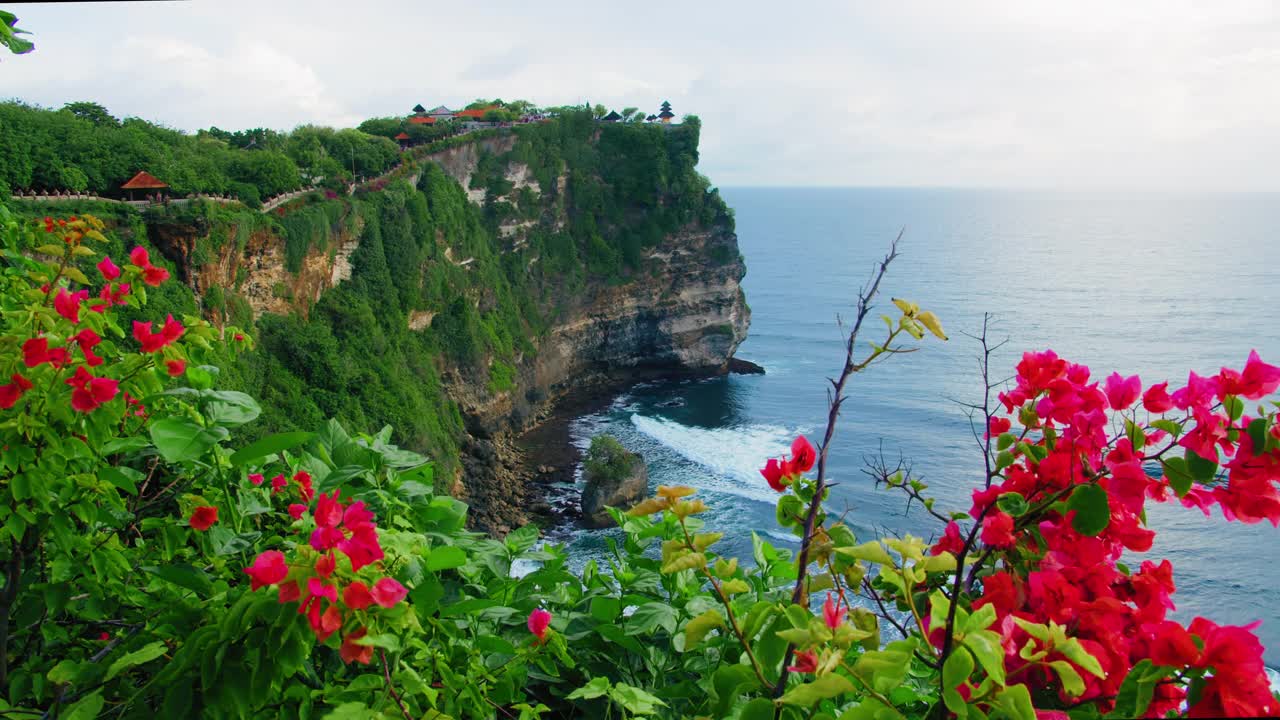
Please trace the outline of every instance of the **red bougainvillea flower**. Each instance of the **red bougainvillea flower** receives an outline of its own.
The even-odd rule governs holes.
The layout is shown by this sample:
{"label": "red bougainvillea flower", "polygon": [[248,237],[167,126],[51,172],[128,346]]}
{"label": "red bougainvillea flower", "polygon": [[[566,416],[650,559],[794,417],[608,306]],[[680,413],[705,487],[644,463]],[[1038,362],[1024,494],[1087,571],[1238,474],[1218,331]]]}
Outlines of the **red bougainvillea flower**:
{"label": "red bougainvillea flower", "polygon": [[73,387],[71,402],[73,409],[82,412],[90,412],[102,404],[115,398],[118,393],[118,381],[106,378],[94,377],[85,367],[79,366],[72,377],[67,379],[65,383]]}
{"label": "red bougainvillea flower", "polygon": [[53,301],[55,311],[60,315],[74,324],[78,324],[80,320],[79,315],[81,303],[88,297],[88,290],[82,290],[72,293],[60,287]]}
{"label": "red bougainvillea flower", "polygon": [[283,604],[298,600],[301,596],[301,589],[297,582],[290,581],[288,582],[282,582],[279,587],[278,596],[278,603]]}
{"label": "red bougainvillea flower", "polygon": [[784,477],[782,466],[777,459],[769,459],[764,468],[759,471],[772,489],[778,492],[785,492],[787,486],[784,481]]}
{"label": "red bougainvillea flower", "polygon": [[814,448],[804,436],[798,436],[793,442],[791,446],[791,469],[793,473],[800,473],[807,472],[812,468],[816,461],[816,452]]}
{"label": "red bougainvillea flower", "polygon": [[1239,385],[1233,389],[1235,393],[1251,400],[1257,400],[1276,391],[1280,386],[1280,367],[1269,365],[1261,360],[1256,350],[1252,350],[1240,375]]}
{"label": "red bougainvillea flower", "polygon": [[1012,517],[1001,511],[990,512],[982,521],[981,539],[983,543],[989,546],[1001,548],[1013,547],[1015,539],[1013,533],[1014,522]]}
{"label": "red bougainvillea flower", "polygon": [[245,336],[240,333],[235,333],[233,337],[234,341],[238,342],[242,342],[245,340]]}
{"label": "red bougainvillea flower", "polygon": [[[337,606],[337,590],[336,585],[326,584],[319,578],[313,577],[308,580],[305,596],[299,608],[298,613],[307,615],[309,623],[318,640],[322,642],[341,626],[342,620],[340,611]],[[329,606],[322,612],[322,600],[328,600]]]}
{"label": "red bougainvillea flower", "polygon": [[283,474],[279,474],[271,479],[271,484],[273,493],[279,492],[285,489],[289,483]]}
{"label": "red bougainvillea flower", "polygon": [[315,567],[316,572],[322,577],[327,578],[332,575],[336,567],[336,558],[332,552],[322,555],[317,561]]}
{"label": "red bougainvillea flower", "polygon": [[1123,410],[1128,408],[1136,402],[1141,392],[1141,383],[1138,374],[1127,378],[1122,377],[1119,373],[1113,373],[1105,380],[1105,391],[1110,407],[1114,410]]}
{"label": "red bougainvillea flower", "polygon": [[166,361],[166,368],[169,375],[175,377],[182,375],[185,371],[186,367],[186,361],[182,359],[171,359]]}
{"label": "red bougainvillea flower", "polygon": [[109,641],[110,637],[109,633],[104,631],[99,633],[98,640],[101,642],[105,642]]}
{"label": "red bougainvillea flower", "polygon": [[251,579],[251,589],[256,590],[261,587],[272,585],[283,581],[288,574],[288,567],[282,552],[275,550],[268,550],[258,555],[251,566],[243,570]]}
{"label": "red bougainvillea flower", "polygon": [[185,328],[169,314],[160,332],[152,332],[152,322],[133,321],[133,336],[140,342],[142,352],[156,352],[169,345],[184,334]]}
{"label": "red bougainvillea flower", "polygon": [[833,630],[839,627],[844,621],[848,609],[840,607],[838,603],[834,601],[830,593],[828,593],[823,608],[823,615],[824,621],[828,627]]}
{"label": "red bougainvillea flower", "polygon": [[252,473],[247,476],[252,485],[256,486],[260,486],[264,482],[264,478],[263,474],[259,473]]}
{"label": "red bougainvillea flower", "polygon": [[358,662],[364,664],[371,664],[373,646],[361,645],[356,642],[365,636],[367,632],[366,628],[362,627],[345,635],[340,648],[340,656],[344,662],[349,663]]}
{"label": "red bougainvillea flower", "polygon": [[948,522],[943,535],[930,549],[930,555],[939,555],[944,552],[949,552],[957,556],[964,546],[964,539],[961,535],[959,525],[955,520]]}
{"label": "red bougainvillea flower", "polygon": [[1011,421],[1007,418],[992,416],[989,420],[986,438],[996,437],[1011,430]]}
{"label": "red bougainvillea flower", "polygon": [[794,654],[795,665],[786,668],[789,672],[800,673],[812,673],[816,672],[818,665],[818,658],[816,652],[812,650],[797,650]]}
{"label": "red bougainvillea flower", "polygon": [[535,637],[538,643],[544,642],[546,638],[546,633],[552,618],[551,613],[541,608],[534,608],[528,617],[527,622],[527,626],[529,630]]}
{"label": "red bougainvillea flower", "polygon": [[147,250],[140,246],[136,246],[129,254],[130,263],[140,268],[144,268],[150,266],[149,254]]}
{"label": "red bougainvillea flower", "polygon": [[105,256],[95,265],[105,280],[110,281],[118,279],[121,274],[121,269],[113,263],[109,256]]}
{"label": "red bougainvillea flower", "polygon": [[143,281],[148,285],[155,287],[159,286],[170,277],[170,273],[164,268],[157,266],[151,266],[143,269]]}
{"label": "red bougainvillea flower", "polygon": [[298,483],[300,489],[300,493],[304,501],[309,502],[314,498],[314,492],[312,482],[312,476],[307,471],[299,471],[293,476],[293,480]]}
{"label": "red bougainvillea flower", "polygon": [[192,528],[198,531],[205,531],[218,521],[218,508],[213,506],[198,506],[194,510],[189,519],[189,523]]}
{"label": "red bougainvillea flower", "polygon": [[29,368],[36,367],[47,362],[56,368],[62,368],[70,362],[70,354],[67,348],[63,347],[49,349],[47,338],[29,338],[23,345],[24,364]]}
{"label": "red bougainvillea flower", "polygon": [[392,608],[407,596],[408,590],[403,585],[393,578],[385,577],[378,580],[372,589],[371,594],[375,602],[382,607]]}
{"label": "red bougainvillea flower", "polygon": [[67,340],[73,342],[79,346],[87,364],[91,367],[97,367],[103,363],[103,359],[94,353],[94,349],[101,341],[101,337],[90,328],[85,328]]}
{"label": "red bougainvillea flower", "polygon": [[374,598],[365,584],[360,581],[354,581],[345,588],[343,592],[343,603],[349,608],[355,610],[361,610],[370,606],[374,602]]}
{"label": "red bougainvillea flower", "polygon": [[1280,704],[1271,693],[1262,659],[1263,647],[1253,631],[1258,626],[1258,622],[1245,626],[1221,626],[1198,616],[1190,623],[1189,631],[1200,638],[1205,646],[1196,667],[1213,669],[1213,674],[1206,683],[1200,701],[1190,709],[1189,717],[1254,717],[1271,716],[1280,712]]}
{"label": "red bougainvillea flower", "polygon": [[301,503],[291,503],[288,507],[288,512],[294,520],[300,520],[306,512],[307,506]]}
{"label": "red bougainvillea flower", "polygon": [[33,387],[32,383],[20,374],[14,373],[11,377],[11,382],[0,387],[0,408],[7,409],[12,408],[15,403],[29,390]]}
{"label": "red bougainvillea flower", "polygon": [[1146,410],[1152,413],[1158,414],[1162,414],[1173,408],[1174,404],[1167,390],[1168,386],[1168,382],[1163,382],[1149,387],[1143,396],[1143,405]]}

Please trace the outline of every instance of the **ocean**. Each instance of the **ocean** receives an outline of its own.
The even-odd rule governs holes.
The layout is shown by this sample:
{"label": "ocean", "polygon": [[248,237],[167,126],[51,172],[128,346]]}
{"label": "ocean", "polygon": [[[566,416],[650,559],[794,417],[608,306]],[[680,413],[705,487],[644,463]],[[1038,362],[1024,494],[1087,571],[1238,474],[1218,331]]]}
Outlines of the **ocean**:
{"label": "ocean", "polygon": [[[938,314],[952,339],[945,343],[928,338],[918,348],[854,377],[832,447],[828,468],[835,487],[827,508],[848,521],[862,540],[886,531],[931,536],[942,529],[918,507],[907,512],[903,494],[875,488],[863,471],[867,460],[882,453],[893,463],[902,456],[944,509],[968,509],[970,491],[981,478],[983,462],[962,402],[981,401],[977,341],[984,312],[994,315],[991,337],[1009,342],[993,355],[992,378],[1008,378],[1024,350],[1051,348],[1069,360],[1089,365],[1098,380],[1114,371],[1140,375],[1144,383],[1185,381],[1188,370],[1211,374],[1224,365],[1240,367],[1252,348],[1272,363],[1280,363],[1280,326],[1272,313],[1280,296],[1280,197],[1261,194],[1138,194],[909,189],[803,189],[731,188],[721,191],[736,214],[740,246],[749,271],[743,283],[753,315],[750,333],[737,355],[766,367],[767,375],[642,384],[623,393],[605,410],[578,418],[572,425],[574,441],[584,448],[593,434],[607,431],[647,460],[652,483],[693,485],[713,509],[704,517],[711,529],[727,533],[718,550],[749,559],[753,530],[783,549],[799,546],[774,520],[774,495],[757,472],[767,458],[784,453],[797,433],[818,441],[826,421],[826,379],[841,367],[843,335],[836,318],[851,316],[857,292],[901,228],[904,236],[879,298],[905,297]],[[1186,622],[1199,614],[1221,623],[1243,624],[1258,620],[1269,666],[1280,666],[1280,532],[1269,524],[1229,523],[1174,504],[1150,507],[1149,521],[1158,534],[1152,551],[1126,560],[1170,558],[1175,568],[1175,618]],[[603,553],[605,538],[620,531],[559,528],[551,537],[568,543],[576,563]],[[884,327],[874,314],[863,340],[875,340]]]}

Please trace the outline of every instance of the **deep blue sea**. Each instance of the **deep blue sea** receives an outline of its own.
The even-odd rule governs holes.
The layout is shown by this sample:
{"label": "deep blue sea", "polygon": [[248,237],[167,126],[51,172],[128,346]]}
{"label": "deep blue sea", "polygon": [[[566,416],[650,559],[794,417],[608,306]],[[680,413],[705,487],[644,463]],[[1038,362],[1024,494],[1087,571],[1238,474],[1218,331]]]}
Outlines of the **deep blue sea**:
{"label": "deep blue sea", "polygon": [[[1143,194],[887,189],[723,189],[736,214],[738,238],[749,271],[743,283],[753,315],[749,336],[737,355],[764,365],[768,374],[641,385],[618,397],[607,410],[575,421],[574,437],[584,448],[592,434],[608,431],[647,460],[652,484],[688,484],[698,489],[713,509],[705,520],[728,537],[717,549],[749,559],[752,530],[781,547],[798,547],[774,522],[774,495],[757,472],[766,458],[783,453],[797,432],[820,439],[827,407],[825,378],[837,372],[843,357],[838,315],[850,316],[857,291],[900,229],[905,227],[899,258],[890,269],[881,303],[898,295],[938,314],[951,337],[947,343],[927,339],[916,353],[892,359],[854,378],[830,455],[831,511],[843,512],[862,539],[884,531],[931,536],[941,529],[918,509],[906,515],[902,494],[876,489],[862,471],[866,457],[879,452],[908,459],[943,508],[965,509],[984,465],[964,410],[954,400],[981,401],[976,344],[962,334],[979,332],[984,311],[996,316],[992,336],[1010,341],[995,357],[993,374],[1008,377],[1023,350],[1048,348],[1103,375],[1140,373],[1144,385],[1242,365],[1251,348],[1273,363],[1280,363],[1280,327],[1274,312],[1280,299],[1280,196],[1235,194]],[[1280,666],[1280,532],[1268,524],[1241,525],[1170,504],[1148,510],[1158,540],[1146,559],[1170,558],[1175,568],[1177,619],[1203,615],[1223,624],[1260,620],[1268,665]],[[565,533],[579,562],[600,552],[614,530]],[[874,339],[885,326],[875,319],[864,339]]]}

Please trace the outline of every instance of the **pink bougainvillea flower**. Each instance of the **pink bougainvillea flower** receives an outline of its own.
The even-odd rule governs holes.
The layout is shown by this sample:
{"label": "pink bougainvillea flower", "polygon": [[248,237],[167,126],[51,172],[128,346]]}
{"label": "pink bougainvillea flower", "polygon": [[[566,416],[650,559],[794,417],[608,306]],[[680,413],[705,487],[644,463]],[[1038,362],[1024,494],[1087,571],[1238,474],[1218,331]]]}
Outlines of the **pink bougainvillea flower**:
{"label": "pink bougainvillea flower", "polygon": [[60,287],[53,301],[55,311],[60,315],[74,324],[78,324],[80,320],[79,315],[81,303],[88,297],[88,290],[83,290],[71,293]]}
{"label": "pink bougainvillea flower", "polygon": [[247,476],[252,485],[256,486],[260,486],[264,482],[264,478],[263,474],[259,473],[252,473]]}
{"label": "pink bougainvillea flower", "polygon": [[964,539],[961,535],[959,526],[956,521],[952,520],[947,524],[942,538],[930,548],[930,555],[939,555],[944,552],[949,552],[957,556],[964,546]]}
{"label": "pink bougainvillea flower", "polygon": [[1168,381],[1150,386],[1144,394],[1142,399],[1144,408],[1151,413],[1162,414],[1166,412],[1174,407],[1174,403],[1167,390],[1168,386]]}
{"label": "pink bougainvillea flower", "polygon": [[385,577],[378,580],[372,588],[371,594],[375,602],[380,606],[388,608],[393,607],[407,596],[408,590],[403,585],[393,578]]}
{"label": "pink bougainvillea flower", "polygon": [[306,502],[310,502],[314,497],[314,492],[312,484],[312,476],[307,471],[299,471],[293,476],[293,480],[299,484],[300,492],[301,496]]}
{"label": "pink bougainvillea flower", "polygon": [[359,640],[367,634],[366,628],[362,627],[345,635],[340,648],[340,656],[343,661],[349,664],[355,662],[366,664],[371,664],[373,646],[357,644]]}
{"label": "pink bougainvillea flower", "polygon": [[812,650],[797,650],[794,654],[794,659],[795,665],[786,668],[789,672],[798,673],[812,673],[816,672],[818,665],[818,658],[816,652]]}
{"label": "pink bougainvillea flower", "polygon": [[348,607],[354,610],[361,610],[366,608],[373,604],[374,599],[367,586],[362,581],[354,581],[345,588],[343,592],[343,603]]}
{"label": "pink bougainvillea flower", "polygon": [[140,246],[136,246],[129,254],[130,263],[140,268],[144,268],[150,266],[149,254],[147,250]]}
{"label": "pink bougainvillea flower", "polygon": [[353,571],[357,572],[362,568],[383,558],[384,553],[380,545],[375,526],[368,524],[360,524],[353,527],[349,523],[345,525],[351,532],[350,536],[338,543],[337,548],[349,557]]}
{"label": "pink bougainvillea flower", "polygon": [[1010,430],[1012,425],[1010,419],[1002,417],[992,416],[988,423],[987,438],[996,437]]}
{"label": "pink bougainvillea flower", "polygon": [[793,442],[791,446],[791,474],[807,472],[812,468],[816,461],[816,452],[814,448],[804,436],[798,436]]}
{"label": "pink bougainvillea flower", "polygon": [[534,608],[528,617],[527,622],[527,626],[529,630],[535,637],[539,643],[545,641],[547,630],[550,624],[552,617],[551,613],[541,608]]}
{"label": "pink bougainvillea flower", "polygon": [[307,509],[307,505],[300,503],[293,503],[288,506],[288,512],[294,520],[301,520]]}
{"label": "pink bougainvillea flower", "polygon": [[112,281],[120,277],[121,273],[121,269],[113,263],[109,256],[105,256],[95,265],[105,280]]}
{"label": "pink bougainvillea flower", "polygon": [[166,361],[166,368],[169,375],[174,377],[182,375],[186,369],[186,361],[182,359],[171,359]]}
{"label": "pink bougainvillea flower", "polygon": [[1276,391],[1280,386],[1280,367],[1267,364],[1262,361],[1256,350],[1252,350],[1240,375],[1239,386],[1235,388],[1238,394],[1250,400],[1257,400]]}
{"label": "pink bougainvillea flower", "polygon": [[103,359],[94,353],[94,349],[102,340],[100,336],[90,328],[85,328],[73,336],[68,339],[68,343],[73,342],[79,346],[87,364],[91,367],[97,367],[103,363]]}
{"label": "pink bougainvillea flower", "polygon": [[[318,641],[323,642],[342,626],[342,616],[340,608],[335,604],[330,604],[324,612],[317,617],[317,612],[313,609],[307,614]],[[319,608],[318,604],[312,608]]]}
{"label": "pink bougainvillea flower", "polygon": [[283,474],[278,474],[277,476],[273,477],[271,481],[272,491],[275,492],[279,492],[285,489],[289,483]]}
{"label": "pink bougainvillea flower", "polygon": [[823,615],[824,621],[828,627],[833,630],[839,627],[844,621],[848,609],[840,607],[838,603],[834,601],[830,593],[828,593],[823,608]]}
{"label": "pink bougainvillea flower", "polygon": [[307,588],[309,596],[327,599],[332,603],[337,602],[337,589],[336,585],[326,584],[319,578],[312,577],[308,581]]}
{"label": "pink bougainvillea flower", "polygon": [[1172,401],[1178,409],[1185,410],[1197,408],[1207,410],[1217,398],[1220,382],[1218,376],[1202,377],[1193,371],[1188,374],[1187,385],[1175,391],[1171,396]]}
{"label": "pink bougainvillea flower", "polygon": [[251,589],[256,590],[261,587],[275,584],[283,581],[288,574],[288,568],[283,553],[277,550],[268,550],[258,555],[251,566],[243,570],[251,579]]}
{"label": "pink bougainvillea flower", "polygon": [[1014,540],[1013,532],[1014,524],[1012,516],[1000,511],[990,512],[982,521],[981,539],[983,543],[991,547],[1005,548],[1012,547]]}
{"label": "pink bougainvillea flower", "polygon": [[772,489],[778,492],[785,492],[787,486],[783,480],[784,478],[782,467],[777,459],[770,458],[767,462],[765,467],[759,471]]}
{"label": "pink bougainvillea flower", "polygon": [[1117,373],[1113,373],[1105,380],[1105,393],[1111,408],[1115,410],[1123,410],[1129,408],[1139,398],[1141,391],[1141,383],[1138,375],[1131,376],[1126,378]]}
{"label": "pink bougainvillea flower", "polygon": [[198,531],[205,531],[218,521],[218,508],[213,506],[197,506],[189,519],[189,523],[192,528]]}

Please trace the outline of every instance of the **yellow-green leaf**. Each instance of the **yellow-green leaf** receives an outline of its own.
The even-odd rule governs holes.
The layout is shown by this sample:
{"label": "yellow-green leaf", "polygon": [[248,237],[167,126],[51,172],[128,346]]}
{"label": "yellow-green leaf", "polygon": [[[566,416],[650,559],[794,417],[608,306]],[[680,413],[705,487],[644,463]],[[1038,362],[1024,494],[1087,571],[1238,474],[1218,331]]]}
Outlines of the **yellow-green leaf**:
{"label": "yellow-green leaf", "polygon": [[725,622],[723,617],[717,609],[710,609],[690,620],[685,627],[685,647],[686,651],[700,643],[711,630],[724,627]]}

